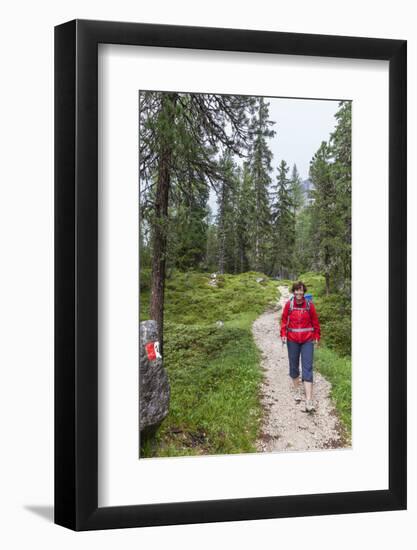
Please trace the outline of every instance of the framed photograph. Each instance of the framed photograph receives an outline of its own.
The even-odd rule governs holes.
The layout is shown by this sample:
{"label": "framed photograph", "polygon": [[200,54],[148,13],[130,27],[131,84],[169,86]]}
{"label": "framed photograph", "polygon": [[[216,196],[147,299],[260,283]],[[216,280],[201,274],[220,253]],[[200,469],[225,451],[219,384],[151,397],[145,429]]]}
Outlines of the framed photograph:
{"label": "framed photograph", "polygon": [[87,530],[395,510],[406,507],[406,41],[247,30],[76,20],[55,27],[55,523],[76,530]]}

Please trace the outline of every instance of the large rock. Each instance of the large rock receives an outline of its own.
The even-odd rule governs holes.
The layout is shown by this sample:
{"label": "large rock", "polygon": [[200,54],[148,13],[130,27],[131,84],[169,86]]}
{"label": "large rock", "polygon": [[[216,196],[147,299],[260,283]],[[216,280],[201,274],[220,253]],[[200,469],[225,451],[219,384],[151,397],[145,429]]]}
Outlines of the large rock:
{"label": "large rock", "polygon": [[170,387],[167,373],[163,366],[163,359],[160,355],[158,348],[159,346],[156,321],[152,320],[148,320],[140,323],[139,392],[139,424],[141,432],[148,432],[156,429],[169,412],[170,391]]}

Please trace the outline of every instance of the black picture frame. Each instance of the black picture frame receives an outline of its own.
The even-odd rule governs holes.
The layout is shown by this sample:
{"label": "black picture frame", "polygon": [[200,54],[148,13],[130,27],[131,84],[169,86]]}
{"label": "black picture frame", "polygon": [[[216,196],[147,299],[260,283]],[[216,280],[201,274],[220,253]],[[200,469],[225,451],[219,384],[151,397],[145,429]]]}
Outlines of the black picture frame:
{"label": "black picture frame", "polygon": [[[399,40],[302,34],[249,30],[81,20],[74,20],[55,27],[55,523],[76,530],[86,530],[288,517],[393,510],[404,510],[406,506],[406,272],[406,40]],[[385,60],[389,62],[389,379],[389,489],[325,494],[314,494],[107,507],[98,507],[98,313],[98,44],[118,44],[347,58]]]}

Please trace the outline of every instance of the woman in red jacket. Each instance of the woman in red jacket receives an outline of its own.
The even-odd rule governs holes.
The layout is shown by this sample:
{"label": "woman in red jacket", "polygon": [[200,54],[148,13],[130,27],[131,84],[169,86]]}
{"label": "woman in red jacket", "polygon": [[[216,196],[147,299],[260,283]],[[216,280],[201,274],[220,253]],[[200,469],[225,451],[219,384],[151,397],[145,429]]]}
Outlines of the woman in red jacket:
{"label": "woman in red jacket", "polygon": [[312,398],[313,394],[313,364],[314,342],[318,345],[320,338],[320,325],[314,304],[309,300],[304,299],[304,295],[307,290],[306,286],[303,282],[293,283],[292,290],[294,297],[287,301],[284,307],[281,319],[281,328],[280,333],[282,342],[287,344],[289,360],[289,372],[293,384],[295,401],[299,403],[302,398],[302,388],[299,381],[299,360],[301,354],[302,372],[302,378],[306,397],[305,408],[306,412],[311,412],[315,410]]}

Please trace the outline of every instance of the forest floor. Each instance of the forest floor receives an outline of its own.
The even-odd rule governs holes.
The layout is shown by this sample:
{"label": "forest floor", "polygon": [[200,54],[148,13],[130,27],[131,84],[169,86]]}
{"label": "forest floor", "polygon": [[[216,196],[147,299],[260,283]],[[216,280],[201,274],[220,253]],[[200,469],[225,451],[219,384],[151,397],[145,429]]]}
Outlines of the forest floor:
{"label": "forest floor", "polygon": [[350,445],[339,419],[333,402],[330,396],[331,384],[314,368],[313,400],[317,411],[307,414],[304,409],[305,400],[295,403],[292,390],[292,383],[288,373],[288,356],[286,344],[283,346],[280,337],[280,322],[282,310],[289,297],[288,286],[279,286],[278,304],[282,307],[266,311],[256,319],[252,326],[252,332],[256,343],[262,354],[261,368],[264,372],[264,379],[261,388],[261,400],[264,413],[260,436],[256,443],[257,450],[269,452],[280,451],[299,451],[342,448]]}

